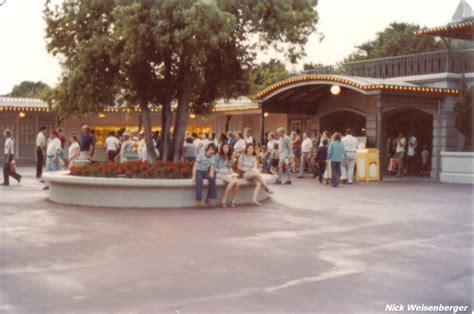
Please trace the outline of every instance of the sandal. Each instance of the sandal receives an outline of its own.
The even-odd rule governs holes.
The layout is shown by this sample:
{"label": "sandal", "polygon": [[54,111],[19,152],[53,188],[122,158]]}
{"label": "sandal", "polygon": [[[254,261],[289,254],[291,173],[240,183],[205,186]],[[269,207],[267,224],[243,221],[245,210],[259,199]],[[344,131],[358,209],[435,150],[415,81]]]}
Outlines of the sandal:
{"label": "sandal", "polygon": [[221,206],[224,208],[227,208],[227,204],[223,202],[221,202]]}
{"label": "sandal", "polygon": [[266,192],[269,194],[274,194],[274,191],[272,190],[267,187],[265,187],[264,191],[265,189],[265,193]]}
{"label": "sandal", "polygon": [[234,201],[232,201],[230,205],[233,209],[234,208],[236,207],[236,202]]}
{"label": "sandal", "polygon": [[256,206],[259,206],[259,208],[262,204],[257,201],[252,201],[252,204]]}

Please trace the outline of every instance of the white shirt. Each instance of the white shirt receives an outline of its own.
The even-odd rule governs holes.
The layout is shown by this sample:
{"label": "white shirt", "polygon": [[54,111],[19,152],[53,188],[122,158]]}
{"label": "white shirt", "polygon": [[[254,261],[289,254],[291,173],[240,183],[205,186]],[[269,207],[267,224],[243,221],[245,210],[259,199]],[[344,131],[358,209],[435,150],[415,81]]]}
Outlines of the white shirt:
{"label": "white shirt", "polygon": [[[71,144],[68,149],[68,156],[69,160],[76,160],[79,156],[80,150],[80,146],[78,142],[75,142]],[[74,156],[76,156],[72,159],[70,159]]]}
{"label": "white shirt", "polygon": [[238,139],[234,146],[234,151],[237,153],[243,153],[246,147],[246,143],[244,139]]}
{"label": "white shirt", "polygon": [[196,148],[198,153],[199,153],[200,149],[201,149],[202,141],[198,138],[197,138],[193,141],[193,145],[194,144]]}
{"label": "white shirt", "polygon": [[13,155],[14,153],[14,142],[12,138],[7,138],[5,142],[5,147],[4,151],[5,155],[9,154],[9,153]]}
{"label": "white shirt", "polygon": [[39,147],[45,147],[46,142],[46,138],[43,132],[39,132],[37,135],[36,140],[36,146]]}
{"label": "white shirt", "polygon": [[146,161],[147,159],[147,147],[145,139],[141,139],[138,145],[138,151],[139,157],[142,161]]}
{"label": "white shirt", "polygon": [[133,151],[133,143],[131,140],[127,140],[123,142],[121,147],[120,158],[121,162],[127,161],[126,156],[127,153]]}
{"label": "white shirt", "polygon": [[267,150],[270,150],[268,151],[273,152],[275,148],[274,149],[275,144],[277,141],[276,142],[273,138],[271,141],[270,139],[267,143]]}
{"label": "white shirt", "polygon": [[311,152],[313,145],[311,138],[307,138],[302,141],[302,151],[303,153],[307,153]]}
{"label": "white shirt", "polygon": [[406,139],[404,138],[398,139],[397,137],[397,143],[396,152],[405,152]]}
{"label": "white shirt", "polygon": [[112,136],[108,136],[105,142],[106,151],[115,151],[118,149],[119,145],[119,141],[116,137]]}
{"label": "white shirt", "polygon": [[210,143],[210,140],[208,139],[205,139],[201,140],[201,143],[200,152],[205,152],[205,151],[207,147]]}
{"label": "white shirt", "polygon": [[47,148],[47,157],[57,155],[58,151],[62,149],[61,142],[59,139],[60,138],[54,138],[49,141]]}
{"label": "white shirt", "polygon": [[349,153],[354,153],[357,151],[358,143],[358,139],[351,135],[347,135],[343,137],[341,141],[343,145],[346,152]]}
{"label": "white shirt", "polygon": [[416,137],[413,136],[409,138],[408,145],[408,150],[407,155],[410,156],[414,156],[415,154],[415,150],[417,146],[417,141]]}

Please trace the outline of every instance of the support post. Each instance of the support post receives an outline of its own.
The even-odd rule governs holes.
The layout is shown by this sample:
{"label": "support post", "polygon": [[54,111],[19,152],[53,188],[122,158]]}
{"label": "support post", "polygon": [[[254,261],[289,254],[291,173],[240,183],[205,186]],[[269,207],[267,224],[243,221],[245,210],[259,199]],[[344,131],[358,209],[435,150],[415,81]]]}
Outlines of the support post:
{"label": "support post", "polygon": [[379,151],[380,167],[380,179],[383,180],[383,174],[386,164],[385,147],[383,133],[383,105],[381,95],[375,97],[376,111],[376,146]]}

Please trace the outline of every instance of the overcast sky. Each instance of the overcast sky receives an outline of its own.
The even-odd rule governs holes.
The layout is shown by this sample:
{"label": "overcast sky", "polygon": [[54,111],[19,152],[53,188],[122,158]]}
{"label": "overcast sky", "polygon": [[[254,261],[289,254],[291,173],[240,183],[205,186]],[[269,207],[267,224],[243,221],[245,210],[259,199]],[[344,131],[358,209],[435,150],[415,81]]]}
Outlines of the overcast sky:
{"label": "overcast sky", "polygon": [[[460,0],[320,0],[317,8],[320,18],[317,30],[326,36],[320,44],[318,34],[311,37],[306,47],[307,57],[299,63],[301,65],[306,62],[320,62],[324,64],[332,64],[338,62],[355,50],[354,46],[374,38],[376,32],[383,30],[391,22],[411,22],[430,27],[442,25],[449,22]],[[45,48],[44,33],[45,24],[42,18],[42,12],[44,0],[6,0],[5,4],[0,7],[0,95],[9,93],[14,85],[24,80],[36,81],[41,80],[52,86],[57,83],[61,70],[57,60],[46,52]],[[260,59],[264,60],[269,57],[262,52]],[[474,0],[467,0],[471,5]]]}

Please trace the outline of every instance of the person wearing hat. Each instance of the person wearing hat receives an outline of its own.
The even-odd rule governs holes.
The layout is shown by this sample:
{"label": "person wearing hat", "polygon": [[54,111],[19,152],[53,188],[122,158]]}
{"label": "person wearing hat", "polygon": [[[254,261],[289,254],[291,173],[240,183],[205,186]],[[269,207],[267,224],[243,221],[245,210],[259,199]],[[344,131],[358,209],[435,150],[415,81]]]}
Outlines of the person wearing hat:
{"label": "person wearing hat", "polygon": [[133,143],[131,140],[131,133],[129,132],[124,132],[123,135],[123,142],[121,146],[120,155],[120,162],[126,162],[127,160],[127,154],[133,151]]}
{"label": "person wearing hat", "polygon": [[90,127],[87,125],[83,125],[82,128],[82,136],[80,142],[80,155],[79,159],[82,160],[88,160],[92,159],[92,154],[94,147],[94,138],[92,134],[90,132]]}
{"label": "person wearing hat", "polygon": [[138,146],[137,150],[139,157],[140,160],[145,161],[147,160],[147,148],[144,131],[140,131],[138,135]]}
{"label": "person wearing hat", "polygon": [[1,185],[9,186],[9,178],[10,176],[16,179],[20,183],[22,176],[17,173],[14,169],[14,141],[12,135],[12,131],[6,128],[4,132],[5,142],[5,146],[4,150],[5,158],[5,162],[3,167],[3,171],[4,181]]}

